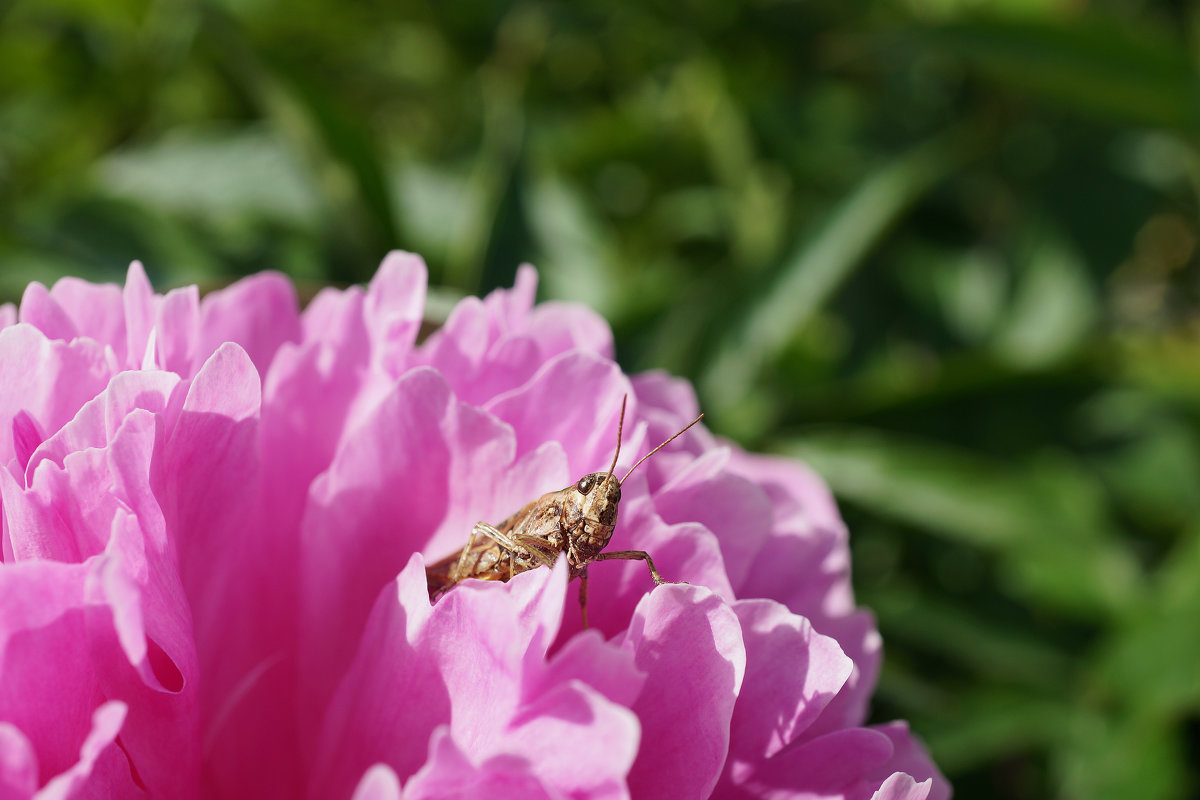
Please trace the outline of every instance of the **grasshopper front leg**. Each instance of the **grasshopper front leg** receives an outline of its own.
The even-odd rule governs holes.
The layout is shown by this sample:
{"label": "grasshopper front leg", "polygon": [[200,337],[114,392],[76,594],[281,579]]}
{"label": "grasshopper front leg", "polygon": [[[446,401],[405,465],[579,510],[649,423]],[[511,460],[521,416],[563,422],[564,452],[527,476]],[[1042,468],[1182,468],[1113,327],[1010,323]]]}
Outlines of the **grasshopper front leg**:
{"label": "grasshopper front leg", "polygon": [[588,575],[585,567],[580,576],[579,600],[580,604],[582,623],[582,627],[585,631],[589,627],[587,613],[588,581]]}
{"label": "grasshopper front leg", "polygon": [[644,551],[634,551],[621,551],[603,552],[598,554],[591,560],[595,561],[612,560],[642,560],[646,563],[652,579],[656,585],[662,585],[669,582],[663,580],[657,571],[649,554]]}

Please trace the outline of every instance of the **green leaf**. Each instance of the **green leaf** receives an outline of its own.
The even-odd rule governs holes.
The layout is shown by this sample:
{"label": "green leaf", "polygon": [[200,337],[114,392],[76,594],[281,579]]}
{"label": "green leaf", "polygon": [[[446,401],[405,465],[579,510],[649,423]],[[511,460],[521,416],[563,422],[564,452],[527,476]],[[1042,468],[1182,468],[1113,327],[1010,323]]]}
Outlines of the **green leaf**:
{"label": "green leaf", "polygon": [[1023,22],[988,20],[914,30],[902,37],[924,50],[959,57],[998,81],[1081,111],[1140,124],[1190,129],[1200,126],[1200,84],[1191,58],[1178,42],[1141,25],[1106,20],[1095,14],[1086,19],[1066,22]]}
{"label": "green leaf", "polygon": [[827,217],[806,231],[767,289],[754,299],[736,324],[731,325],[700,382],[707,402],[718,413],[736,404],[763,366],[772,362],[792,338],[831,298],[837,289],[882,238],[887,230],[963,157],[954,140],[937,139],[911,151],[867,175]]}
{"label": "green leaf", "polygon": [[1070,745],[1061,751],[1058,767],[1064,783],[1062,797],[1093,800],[1182,800],[1185,796],[1186,761],[1181,743],[1172,730],[1162,725],[1139,723],[1129,719],[1078,714],[1072,720],[1063,720],[1070,734]]}
{"label": "green leaf", "polygon": [[1136,717],[1152,720],[1172,720],[1180,715],[1200,711],[1200,638],[1197,632],[1197,622],[1200,618],[1200,531],[1198,527],[1183,539],[1167,559],[1155,581],[1153,593],[1124,626],[1115,631],[1097,658],[1096,674],[1102,684],[1118,695]]}
{"label": "green leaf", "polygon": [[617,260],[610,247],[611,237],[584,201],[578,188],[556,176],[544,175],[533,182],[527,197],[528,216],[536,241],[544,256],[540,259],[547,295],[560,299],[585,303],[603,313],[611,313],[618,293],[618,283],[609,266]]}
{"label": "green leaf", "polygon": [[1056,747],[1064,737],[1064,728],[1075,713],[1067,698],[1035,696],[1025,693],[985,688],[977,688],[963,696],[954,708],[951,720],[938,730],[928,730],[924,736],[939,765],[947,771],[960,771],[1032,750],[1041,750]]}
{"label": "green leaf", "polygon": [[991,345],[998,358],[1013,366],[1028,369],[1044,367],[1060,360],[1082,345],[1098,317],[1098,306],[1086,266],[1065,239],[1044,230],[1027,238],[1028,257],[1022,267],[1011,306]]}
{"label": "green leaf", "polygon": [[1054,607],[1083,614],[1122,614],[1130,607],[1140,588],[1135,562],[1114,533],[1097,486],[1062,459],[1043,457],[1008,467],[969,453],[862,429],[836,428],[788,442],[781,450],[808,462],[841,497],[883,515],[1000,554],[1024,593]]}
{"label": "green leaf", "polygon": [[919,648],[945,662],[961,664],[977,676],[976,680],[1062,689],[1072,672],[1070,656],[1052,642],[1040,640],[1027,629],[1004,627],[984,619],[979,610],[956,603],[949,603],[930,592],[924,592],[910,586],[884,588],[863,595],[862,601],[875,610],[881,628],[888,632],[888,642],[895,643],[897,636],[903,638],[906,649]]}

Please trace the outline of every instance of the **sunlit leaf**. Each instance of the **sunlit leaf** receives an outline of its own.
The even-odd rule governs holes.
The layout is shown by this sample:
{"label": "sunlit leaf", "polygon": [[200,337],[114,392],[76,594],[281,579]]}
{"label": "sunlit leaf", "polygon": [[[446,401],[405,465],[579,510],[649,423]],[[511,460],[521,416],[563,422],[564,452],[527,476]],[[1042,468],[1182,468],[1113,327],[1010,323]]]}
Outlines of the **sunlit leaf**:
{"label": "sunlit leaf", "polygon": [[226,129],[180,130],[156,143],[115,152],[97,164],[98,181],[105,191],[149,206],[224,223],[252,216],[305,227],[315,223],[320,206],[316,187],[296,158],[270,130]]}

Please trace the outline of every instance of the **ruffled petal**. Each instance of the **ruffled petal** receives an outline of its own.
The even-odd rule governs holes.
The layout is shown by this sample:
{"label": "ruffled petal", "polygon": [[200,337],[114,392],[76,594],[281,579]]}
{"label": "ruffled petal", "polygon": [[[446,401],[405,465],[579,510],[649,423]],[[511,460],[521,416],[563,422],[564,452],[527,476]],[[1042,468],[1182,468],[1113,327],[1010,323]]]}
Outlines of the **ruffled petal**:
{"label": "ruffled petal", "polygon": [[[608,696],[628,697],[638,680],[629,655],[592,637],[546,664],[546,652],[561,619],[566,579],[565,565],[523,573],[507,584],[467,583],[455,588],[430,609],[422,560],[417,555],[377,600],[357,654],[332,701],[322,729],[313,788],[314,796],[339,796],[373,763],[386,764],[400,778],[419,774],[418,785],[428,785],[445,766],[444,759],[461,766],[456,752],[470,753],[471,770],[487,763],[485,771],[517,761],[527,765],[528,778],[576,796],[627,797],[624,780],[637,751],[639,725],[636,717]],[[425,743],[441,729],[454,746],[421,766]]]}
{"label": "ruffled petal", "polygon": [[122,294],[122,300],[125,320],[126,342],[124,366],[134,369],[143,368],[150,369],[154,364],[154,338],[152,334],[160,300],[155,294],[141,263],[133,260],[127,271],[126,281]]}
{"label": "ruffled petal", "polygon": [[489,507],[493,492],[487,483],[513,462],[512,431],[492,417],[454,400],[438,374],[425,368],[408,372],[362,425],[344,439],[333,464],[313,485],[302,527],[301,581],[306,590],[301,598],[303,660],[307,670],[304,692],[320,701],[327,697],[341,671],[349,661],[375,597],[413,554],[431,540],[442,540],[447,551],[464,545],[473,523],[481,519],[501,519],[512,510]]}
{"label": "ruffled petal", "polygon": [[158,368],[175,372],[184,376],[191,376],[199,345],[199,294],[196,285],[170,290],[162,299],[158,306],[154,329],[155,345],[155,364]]}
{"label": "ruffled petal", "polygon": [[887,736],[869,729],[855,728],[837,731],[784,750],[769,760],[760,762],[739,783],[748,796],[762,797],[827,798],[831,800],[864,800],[878,783],[868,788],[874,773],[892,755],[892,745]]}
{"label": "ruffled petal", "polygon": [[737,619],[732,610],[715,595],[699,587],[664,586],[650,593],[640,604],[620,645],[633,653],[636,666],[646,673],[646,681],[632,708],[642,723],[642,745],[628,779],[633,796],[692,798],[706,797],[716,784],[728,752],[731,719],[745,671],[746,655]]}
{"label": "ruffled petal", "polygon": [[[557,357],[547,363],[523,386],[495,399],[486,406],[491,413],[513,426],[516,436],[519,456],[549,441],[559,441],[566,448],[570,473],[576,478],[588,473],[607,470],[616,449],[618,421],[623,398],[631,392],[629,384],[614,363],[589,353],[573,351]],[[625,463],[631,464],[635,450],[624,448]],[[635,403],[629,402],[627,421],[636,415]]]}
{"label": "ruffled petal", "polygon": [[78,329],[67,313],[42,283],[32,282],[25,289],[19,307],[19,321],[37,329],[46,337],[53,340],[70,341],[78,336]]}
{"label": "ruffled petal", "polygon": [[8,800],[26,800],[32,797],[38,786],[38,772],[36,755],[30,742],[16,726],[6,722],[0,722],[0,796]]}
{"label": "ruffled petal", "polygon": [[[23,410],[36,425],[35,430],[48,436],[70,421],[84,404],[103,390],[116,370],[115,360],[101,346],[90,340],[79,339],[68,343],[50,339],[39,330],[26,324],[0,329],[0,465],[9,465],[15,458],[13,419]],[[23,463],[15,472],[24,471]],[[28,436],[28,428],[22,434]]]}
{"label": "ruffled petal", "polygon": [[833,638],[816,633],[807,619],[790,613],[783,605],[767,600],[744,600],[733,605],[740,621],[747,654],[747,674],[734,714],[732,726],[731,762],[735,759],[747,762],[773,756],[792,742],[813,723],[849,678],[854,665]]}
{"label": "ruffled petal", "polygon": [[432,736],[429,744],[430,754],[426,765],[404,787],[404,797],[408,800],[466,800],[484,796],[498,800],[564,800],[568,796],[544,784],[534,773],[532,764],[525,759],[507,754],[496,755],[477,762],[456,745],[446,728],[439,728]]}
{"label": "ruffled petal", "polygon": [[367,770],[355,791],[352,800],[401,800],[401,784],[392,769],[384,764],[376,764]]}
{"label": "ruffled petal", "polygon": [[910,776],[904,773],[895,773],[886,780],[872,796],[872,800],[928,800],[933,781],[929,779],[922,782],[918,782]]}
{"label": "ruffled petal", "polygon": [[148,795],[136,774],[132,773],[122,747],[116,740],[125,722],[126,709],[122,703],[113,700],[97,709],[92,719],[92,728],[79,750],[78,761],[68,770],[50,780],[37,796],[39,800],[61,800],[103,797],[126,798],[163,795]]}
{"label": "ruffled petal", "polygon": [[[90,338],[113,349],[118,363],[126,363],[126,329],[121,288],[113,284],[96,284],[73,277],[64,277],[55,283],[49,293],[57,305],[72,322],[77,335]],[[53,338],[68,338],[60,335]]]}
{"label": "ruffled petal", "polygon": [[220,291],[208,294],[200,302],[199,344],[197,368],[225,342],[237,343],[248,355],[261,375],[265,375],[279,348],[285,343],[299,341],[302,335],[297,298],[291,281],[280,273],[264,272],[243,279]]}
{"label": "ruffled petal", "polygon": [[[906,800],[925,798],[929,800],[947,800],[950,796],[950,786],[919,741],[910,732],[907,723],[899,721],[871,728],[889,737],[893,746],[892,756],[872,779],[871,784],[881,777],[886,776],[880,791],[891,784],[896,797]],[[902,776],[913,781],[912,785],[896,776]]]}
{"label": "ruffled petal", "polygon": [[[612,360],[612,334],[601,317],[573,304],[535,304],[537,273],[522,266],[514,287],[460,303],[443,327],[418,346],[428,276],[419,256],[392,252],[367,287],[323,291],[301,315],[287,279],[264,273],[201,299],[193,286],[156,296],[140,264],[131,264],[123,289],[73,280],[28,288],[19,310],[0,306],[0,793],[20,797],[468,797],[773,797],[905,800],[948,797],[948,784],[902,723],[862,729],[882,650],[871,614],[856,607],[849,579],[848,536],[827,487],[801,464],[745,454],[698,425],[630,474],[630,465],[696,417],[692,386],[660,373],[628,378]],[[609,549],[649,553],[664,578],[693,584],[654,587],[645,562],[594,563],[588,571],[590,631],[584,632],[565,561],[500,583],[465,580],[430,603],[423,564],[458,552],[479,520],[497,524],[535,498],[612,464],[622,400],[627,402],[615,474],[628,478]]]}

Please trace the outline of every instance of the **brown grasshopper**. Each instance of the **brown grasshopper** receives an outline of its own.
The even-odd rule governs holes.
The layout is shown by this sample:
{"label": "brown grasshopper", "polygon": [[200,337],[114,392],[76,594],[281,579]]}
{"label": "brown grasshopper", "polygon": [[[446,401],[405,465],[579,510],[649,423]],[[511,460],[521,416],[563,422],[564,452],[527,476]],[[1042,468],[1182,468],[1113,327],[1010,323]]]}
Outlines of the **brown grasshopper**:
{"label": "brown grasshopper", "polygon": [[474,526],[464,549],[426,567],[430,599],[436,599],[458,583],[469,578],[506,581],[515,575],[543,565],[552,566],[561,552],[567,555],[571,579],[580,578],[580,601],[583,626],[587,628],[587,568],[592,562],[617,559],[637,559],[645,562],[656,586],[664,583],[647,552],[635,550],[602,552],[609,542],[616,524],[622,484],[638,466],[702,419],[702,414],[636,462],[619,482],[613,474],[620,451],[625,405],[623,400],[618,426],[617,450],[608,471],[588,474],[566,488],[546,494],[531,502],[496,526],[481,521]]}

